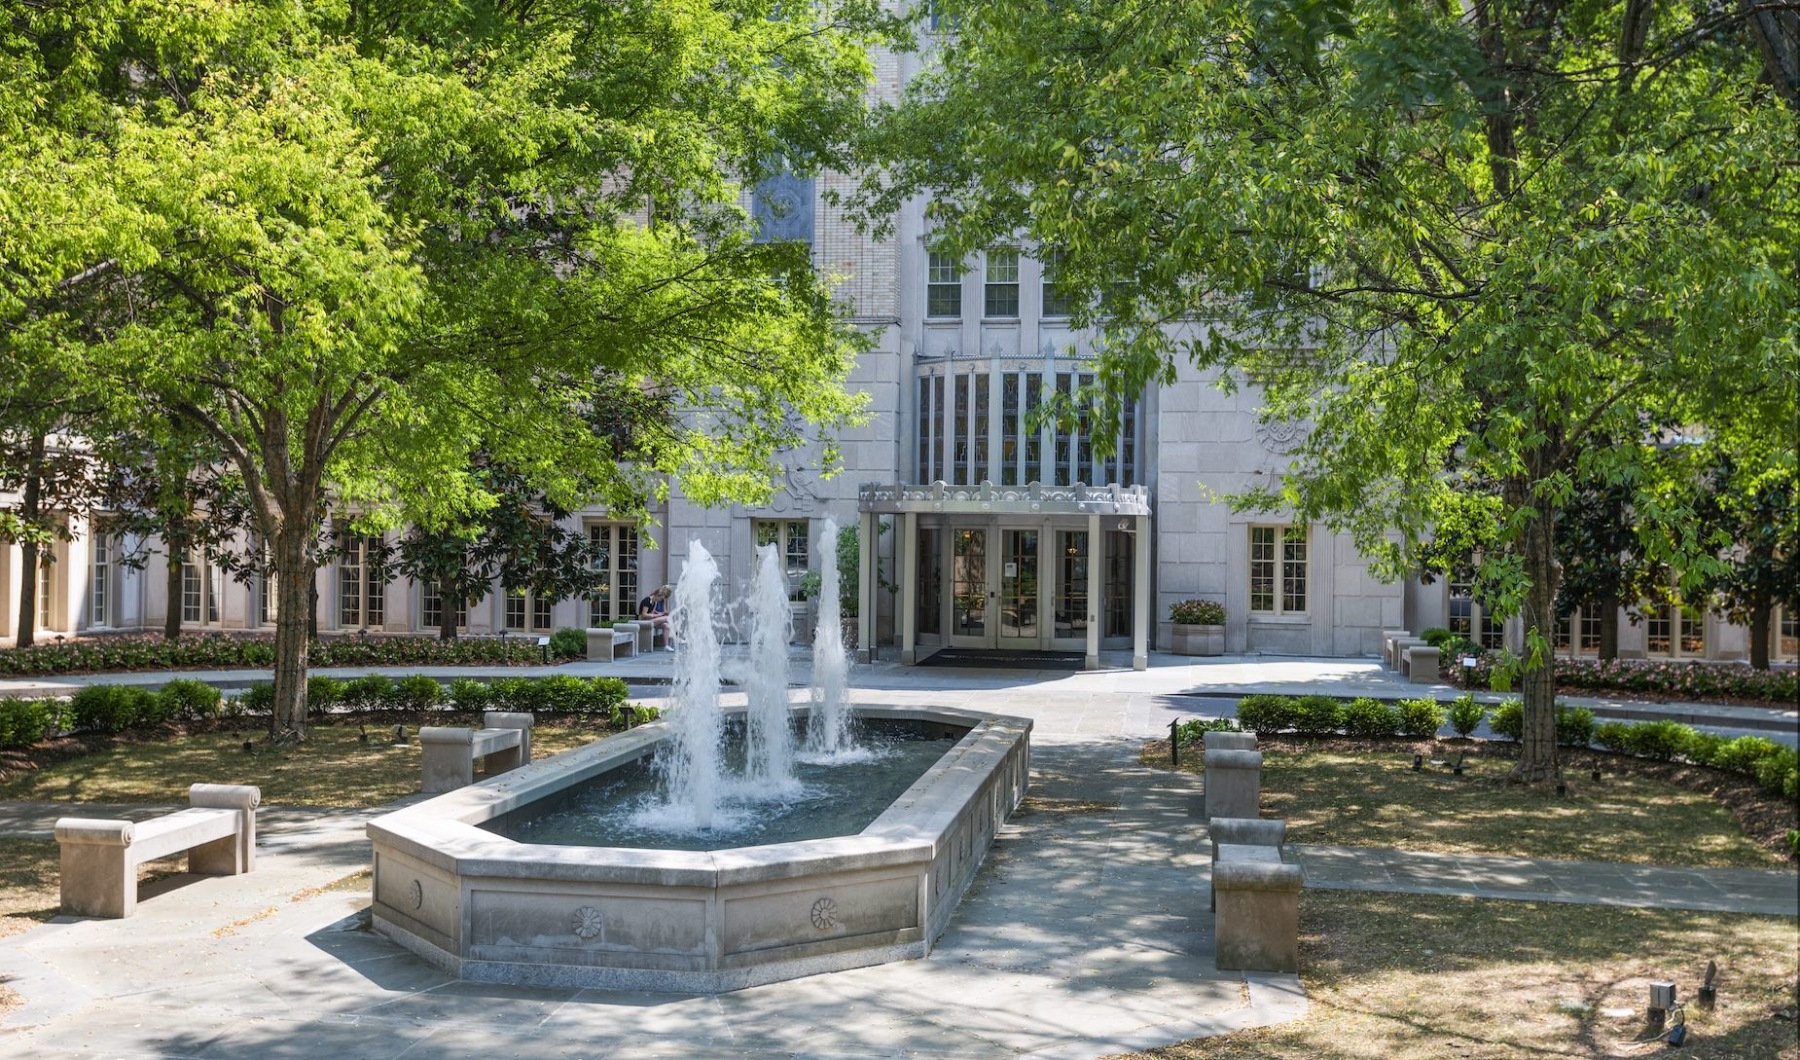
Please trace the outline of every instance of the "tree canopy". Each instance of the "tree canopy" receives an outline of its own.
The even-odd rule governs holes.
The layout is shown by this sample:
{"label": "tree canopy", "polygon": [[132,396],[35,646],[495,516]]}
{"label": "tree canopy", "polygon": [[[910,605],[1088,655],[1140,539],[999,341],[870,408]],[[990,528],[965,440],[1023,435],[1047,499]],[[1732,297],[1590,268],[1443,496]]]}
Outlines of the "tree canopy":
{"label": "tree canopy", "polygon": [[[298,731],[304,719],[305,611],[326,506],[354,508],[368,524],[440,523],[493,506],[494,494],[466,458],[476,441],[555,505],[571,509],[599,499],[627,513],[674,477],[700,503],[766,496],[780,451],[856,418],[860,403],[842,387],[859,341],[837,318],[805,246],[756,242],[738,192],[774,161],[805,169],[839,162],[869,76],[868,35],[881,21],[872,6],[798,7],[766,0],[295,4],[258,0],[192,7],[133,0],[9,8],[0,48],[0,351],[63,350],[114,403],[170,408],[204,429],[242,478],[255,535],[269,546],[278,582],[277,723]],[[112,306],[96,327],[72,308],[77,296]],[[628,433],[594,425],[672,406]]]}
{"label": "tree canopy", "polygon": [[[1743,9],[1629,0],[1489,0],[1461,5],[1335,0],[1114,0],[1091,4],[951,1],[953,33],[930,40],[925,73],[884,121],[877,146],[886,165],[866,183],[862,202],[878,217],[923,194],[936,247],[955,253],[1022,241],[1056,253],[1057,283],[1083,303],[1075,322],[1096,327],[1102,416],[1148,384],[1170,385],[1184,356],[1231,385],[1256,384],[1266,417],[1310,426],[1282,482],[1236,503],[1285,510],[1348,533],[1394,577],[1411,572],[1435,533],[1459,533],[1481,553],[1481,595],[1527,628],[1524,779],[1556,775],[1548,645],[1556,616],[1555,516],[1577,481],[1633,487],[1636,519],[1667,528],[1681,517],[1634,472],[1654,424],[1704,424],[1743,404],[1793,413],[1799,319],[1795,247],[1800,245],[1796,119],[1769,78]],[[1712,544],[1677,534],[1662,537],[1698,555]]]}

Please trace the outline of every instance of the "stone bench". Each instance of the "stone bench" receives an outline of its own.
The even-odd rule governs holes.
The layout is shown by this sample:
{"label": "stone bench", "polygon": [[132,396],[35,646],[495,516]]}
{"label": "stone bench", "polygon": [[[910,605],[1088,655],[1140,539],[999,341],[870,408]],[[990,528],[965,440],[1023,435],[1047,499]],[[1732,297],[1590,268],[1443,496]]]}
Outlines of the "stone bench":
{"label": "stone bench", "polygon": [[61,909],[67,915],[121,918],[133,915],[137,900],[138,869],[143,863],[186,851],[189,873],[230,876],[253,871],[256,838],[255,815],[261,792],[254,786],[195,784],[190,787],[190,808],[142,822],[68,817],[55,822],[54,833],[60,848]]}
{"label": "stone bench", "polygon": [[1396,633],[1384,633],[1384,662],[1390,670],[1400,673],[1403,669],[1406,651],[1409,647],[1424,645],[1426,642],[1406,631]]}
{"label": "stone bench", "polygon": [[1202,734],[1202,750],[1246,750],[1253,751],[1257,749],[1257,735],[1253,732],[1240,732],[1210,731]]}
{"label": "stone bench", "polygon": [[531,761],[531,733],[535,717],[527,712],[485,711],[483,717],[484,728],[478,730],[465,727],[424,727],[419,730],[423,773],[422,790],[429,795],[443,793],[473,784],[475,759],[485,758],[488,772],[492,775],[516,769]]}
{"label": "stone bench", "polygon": [[1215,900],[1215,966],[1221,971],[1298,972],[1298,898],[1304,875],[1299,865],[1284,863],[1278,847],[1254,844],[1215,843],[1217,862],[1213,871],[1212,888]]}
{"label": "stone bench", "polygon": [[1260,775],[1263,757],[1261,751],[1208,746],[1203,755],[1204,771],[1203,787],[1206,818],[1257,818],[1260,812]]}
{"label": "stone bench", "polygon": [[[1216,874],[1221,845],[1240,845],[1273,847],[1279,854],[1285,845],[1285,820],[1273,819],[1221,818],[1212,819],[1207,826],[1212,848],[1212,869]],[[1211,897],[1211,908],[1217,909],[1217,894],[1215,889]]]}
{"label": "stone bench", "polygon": [[1439,681],[1440,669],[1440,649],[1428,645],[1420,644],[1406,648],[1401,671],[1409,683],[1422,684],[1435,684]]}
{"label": "stone bench", "polygon": [[638,638],[634,622],[630,628],[617,627],[587,628],[587,661],[610,662],[622,657],[636,656],[638,648]]}

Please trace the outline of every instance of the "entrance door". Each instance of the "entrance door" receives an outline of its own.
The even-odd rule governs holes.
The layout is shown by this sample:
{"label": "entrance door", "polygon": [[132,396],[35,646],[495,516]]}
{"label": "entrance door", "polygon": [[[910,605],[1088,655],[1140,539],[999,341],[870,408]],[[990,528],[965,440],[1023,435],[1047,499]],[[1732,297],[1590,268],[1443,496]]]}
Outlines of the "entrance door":
{"label": "entrance door", "polygon": [[949,642],[956,647],[989,648],[995,647],[995,623],[993,618],[996,596],[991,575],[988,542],[989,530],[985,527],[952,527],[951,532],[951,612]]}
{"label": "entrance door", "polygon": [[1054,588],[1053,624],[1050,630],[1052,647],[1067,650],[1085,650],[1090,602],[1088,598],[1088,566],[1091,560],[1089,534],[1084,530],[1057,530],[1054,534],[1055,544],[1056,582]]}
{"label": "entrance door", "polygon": [[1000,538],[1000,566],[997,633],[1000,646],[1018,649],[1036,649],[1042,646],[1042,633],[1039,566],[1040,530],[1003,528],[998,531]]}

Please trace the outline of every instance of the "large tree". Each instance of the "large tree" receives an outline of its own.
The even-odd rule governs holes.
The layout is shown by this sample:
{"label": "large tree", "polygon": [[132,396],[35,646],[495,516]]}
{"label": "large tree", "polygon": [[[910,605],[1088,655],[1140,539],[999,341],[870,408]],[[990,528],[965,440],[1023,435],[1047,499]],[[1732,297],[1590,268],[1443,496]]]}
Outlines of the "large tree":
{"label": "large tree", "polygon": [[[80,181],[63,197],[116,209],[123,221],[45,259],[30,279],[52,291],[79,275],[133,312],[89,351],[96,371],[127,394],[170,407],[203,427],[244,481],[254,533],[268,545],[279,591],[275,724],[299,734],[305,719],[306,618],[326,506],[351,507],[367,522],[442,524],[493,499],[464,457],[476,437],[554,503],[571,508],[600,499],[628,512],[672,476],[699,502],[765,496],[779,451],[855,416],[860,403],[841,388],[856,347],[801,246],[754,242],[738,188],[776,160],[802,168],[834,163],[870,72],[861,28],[874,12],[779,5],[771,0],[309,5],[248,1],[172,11],[148,0],[101,0],[81,6],[16,9],[0,42],[17,96],[0,113],[32,135],[21,169],[39,180]],[[598,409],[635,407],[647,391],[680,405],[684,415],[619,452],[612,435],[591,428]],[[56,222],[31,200],[0,199],[28,225]]]}
{"label": "large tree", "polygon": [[[1525,743],[1515,777],[1535,781],[1557,776],[1549,651],[1557,589],[1555,517],[1577,477],[1625,483],[1640,446],[1598,444],[1607,437],[1646,441],[1654,423],[1704,423],[1748,387],[1793,371],[1797,321],[1795,116],[1767,80],[1741,10],[1635,0],[1473,0],[1461,5],[1339,0],[1104,0],[1094,4],[949,0],[955,33],[933,41],[926,70],[883,130],[888,163],[865,197],[877,214],[925,194],[937,247],[955,253],[1020,240],[1058,251],[1058,283],[1089,303],[1076,322],[1100,328],[1099,412],[1113,418],[1121,397],[1173,381],[1178,357],[1260,387],[1266,417],[1311,425],[1280,485],[1239,499],[1346,530],[1394,576],[1408,572],[1436,527],[1457,526],[1475,535],[1489,601],[1524,624]],[[1679,519],[1647,496],[1632,506],[1639,519]]]}

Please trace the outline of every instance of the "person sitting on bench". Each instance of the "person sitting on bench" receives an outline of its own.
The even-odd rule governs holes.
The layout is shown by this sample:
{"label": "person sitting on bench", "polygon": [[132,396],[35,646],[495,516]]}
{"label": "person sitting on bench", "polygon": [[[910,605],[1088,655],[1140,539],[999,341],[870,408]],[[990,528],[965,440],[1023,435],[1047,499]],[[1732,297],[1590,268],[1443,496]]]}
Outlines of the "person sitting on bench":
{"label": "person sitting on bench", "polygon": [[665,584],[639,601],[638,620],[650,622],[653,628],[652,638],[659,632],[663,635],[665,650],[674,651],[674,639],[668,611],[668,601],[673,591],[672,586]]}

